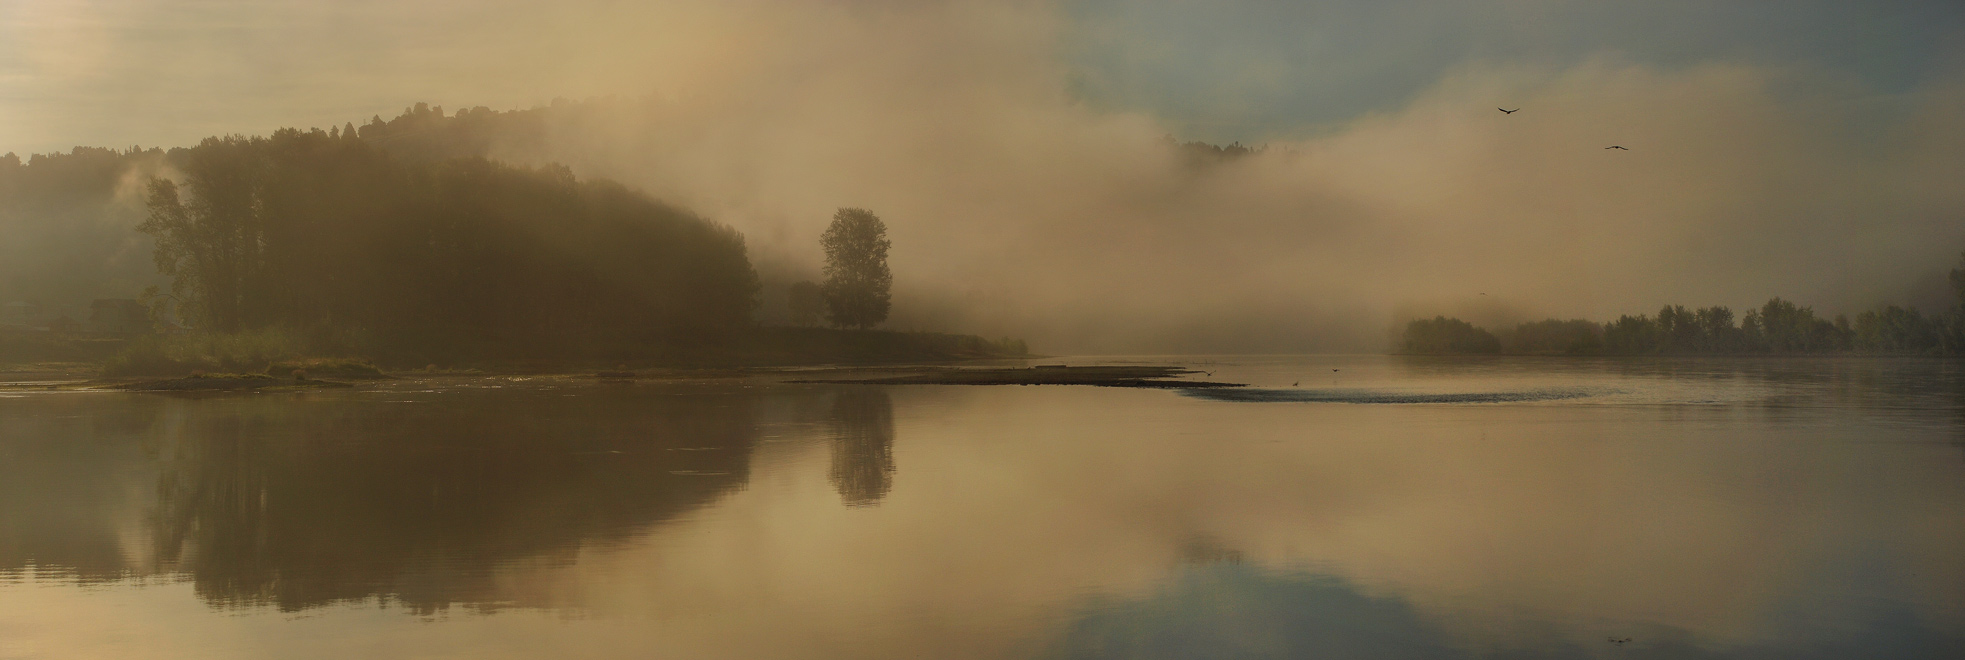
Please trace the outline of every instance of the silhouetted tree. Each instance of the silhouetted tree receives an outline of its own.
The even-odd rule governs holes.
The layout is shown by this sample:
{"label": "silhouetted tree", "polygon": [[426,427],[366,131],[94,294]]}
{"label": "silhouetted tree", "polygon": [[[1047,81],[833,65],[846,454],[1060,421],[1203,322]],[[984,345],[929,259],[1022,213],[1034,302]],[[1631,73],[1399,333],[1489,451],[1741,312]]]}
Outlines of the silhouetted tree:
{"label": "silhouetted tree", "polygon": [[263,139],[232,136],[207,138],[183,159],[184,190],[191,194],[188,200],[181,198],[179,185],[169,180],[152,180],[147,191],[148,218],[138,229],[156,238],[156,262],[160,272],[175,276],[173,290],[180,300],[180,310],[191,315],[199,325],[222,332],[235,332],[248,322],[260,284],[261,250],[265,246],[262,186],[267,171]]}
{"label": "silhouetted tree", "polygon": [[866,329],[885,321],[889,311],[892,276],[886,262],[890,242],[886,237],[885,224],[869,210],[843,207],[835,215],[832,223],[820,240],[826,254],[825,281],[822,287],[831,321],[837,326]]}

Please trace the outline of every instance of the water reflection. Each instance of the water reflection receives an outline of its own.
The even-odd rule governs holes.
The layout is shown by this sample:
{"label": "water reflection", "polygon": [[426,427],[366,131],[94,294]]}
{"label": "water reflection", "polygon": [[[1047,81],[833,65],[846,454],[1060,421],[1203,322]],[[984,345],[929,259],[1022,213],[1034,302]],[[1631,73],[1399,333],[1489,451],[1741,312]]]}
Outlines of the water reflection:
{"label": "water reflection", "polygon": [[[513,562],[564,563],[581,547],[624,540],[650,525],[701,506],[746,482],[757,429],[748,395],[651,396],[596,390],[573,398],[550,392],[500,394],[457,392],[420,401],[279,400],[141,401],[117,422],[126,433],[89,433],[81,451],[34,440],[41,430],[9,429],[6,446],[46,452],[6,462],[7,511],[27,514],[27,524],[7,525],[1,569],[34,565],[39,575],[66,572],[82,578],[111,578],[167,571],[189,575],[201,597],[213,605],[272,605],[286,611],[375,596],[423,613],[458,604],[491,609],[513,601],[497,591],[493,570]],[[155,447],[154,499],[140,506],[105,499],[130,490],[110,481],[128,474],[130,439]],[[136,530],[116,522],[144,509]],[[148,537],[148,549],[129,547],[134,536]],[[74,487],[44,487],[68,479]]]}
{"label": "water reflection", "polygon": [[869,506],[877,504],[891,490],[895,466],[893,458],[894,428],[892,403],[887,391],[877,387],[849,387],[840,391],[834,399],[829,418],[832,442],[829,478],[847,506]]}
{"label": "water reflection", "polygon": [[1068,627],[1054,656],[1079,660],[1114,658],[1158,659],[1265,658],[1449,658],[1458,656],[1447,635],[1398,598],[1368,596],[1341,579],[1327,576],[1286,574],[1234,563],[1219,563],[1189,568],[1145,598],[1123,601],[1093,601]]}
{"label": "water reflection", "polygon": [[1226,563],[1189,567],[1145,597],[1128,600],[1096,599],[1084,605],[1050,655],[1075,660],[1114,658],[1188,660],[1223,658],[1462,658],[1573,659],[1612,657],[1675,659],[1763,658],[1812,659],[1873,658],[1952,658],[1965,656],[1965,639],[1939,631],[1910,611],[1894,608],[1855,623],[1855,630],[1796,630],[1792,637],[1745,645],[1714,645],[1689,631],[1659,626],[1613,628],[1610,635],[1546,624],[1533,631],[1496,640],[1490,646],[1470,645],[1398,595],[1370,593],[1342,577]]}
{"label": "water reflection", "polygon": [[1386,405],[1221,402],[1164,392],[1100,388],[835,387],[758,382],[529,389],[489,379],[344,392],[187,399],[119,394],[0,398],[0,655],[134,656],[151,644],[186,657],[948,658],[1109,657],[1188,649],[1186,656],[1687,657],[1959,656],[1965,626],[1965,469],[1953,444],[1965,427],[1965,392],[1944,363],[1837,363],[1810,375],[1802,362],[1678,364],[1672,372],[1554,360],[1543,370],[1505,360],[1416,373],[1399,360],[1346,357],[1340,364],[1278,361],[1261,369],[1220,359],[1220,377],[1262,384],[1441,392],[1599,386],[1628,395],[1514,403]]}
{"label": "water reflection", "polygon": [[78,397],[44,396],[9,400],[0,419],[0,579],[29,566],[52,579],[92,582],[120,579],[141,571],[124,550],[137,522],[136,515],[114,515],[110,512],[129,512],[131,492],[151,482],[158,446],[150,430],[160,422],[164,400],[129,401],[127,405],[102,407]]}

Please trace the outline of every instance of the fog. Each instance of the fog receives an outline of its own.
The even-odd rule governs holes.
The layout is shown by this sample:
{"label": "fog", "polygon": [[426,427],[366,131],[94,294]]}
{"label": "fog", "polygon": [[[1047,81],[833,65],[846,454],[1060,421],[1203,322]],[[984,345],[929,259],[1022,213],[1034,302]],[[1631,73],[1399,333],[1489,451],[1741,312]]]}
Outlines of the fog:
{"label": "fog", "polygon": [[[787,282],[818,276],[817,238],[838,206],[868,207],[888,222],[897,300],[888,326],[1021,336],[1042,352],[1376,351],[1392,326],[1411,316],[1452,313],[1489,325],[1549,316],[1603,319],[1672,303],[1745,307],[1778,295],[1836,314],[1887,302],[1934,306],[1965,242],[1965,69],[1955,51],[1915,57],[1919,75],[1884,84],[1864,71],[1720,52],[1664,59],[1574,35],[1563,55],[1426,50],[1436,67],[1367,69],[1329,85],[1355,98],[1375,70],[1386,78],[1373,103],[1333,102],[1343,113],[1280,126],[1273,113],[1227,127],[1205,121],[1234,97],[1185,115],[1126,95],[1126,69],[1086,65],[1087,30],[1116,29],[1083,16],[1084,5],[1031,2],[856,3],[674,2],[644,8],[592,2],[523,6],[373,3],[332,11],[298,3],[257,8],[197,2],[168,11],[145,3],[25,3],[10,8],[10,31],[31,36],[0,55],[16,72],[9,94],[45,100],[16,104],[0,135],[22,153],[63,144],[190,144],[203,135],[358,121],[414,102],[505,109],[589,97],[596,112],[558,114],[545,145],[495,149],[491,156],[522,163],[563,161],[581,175],[614,178],[743,231],[764,281],[767,313]],[[1367,54],[1315,53],[1348,70],[1424,48],[1416,35],[1388,31]],[[1317,61],[1235,70],[1315,98]],[[1168,140],[1237,140],[1261,149],[1248,157],[1201,162],[1184,155]],[[105,103],[141,109],[121,122],[69,109]],[[1224,78],[1219,88],[1190,88],[1195,97],[1230,94],[1246,81]],[[1530,30],[1543,3],[1518,3]],[[1244,103],[1285,101],[1245,93]]]}

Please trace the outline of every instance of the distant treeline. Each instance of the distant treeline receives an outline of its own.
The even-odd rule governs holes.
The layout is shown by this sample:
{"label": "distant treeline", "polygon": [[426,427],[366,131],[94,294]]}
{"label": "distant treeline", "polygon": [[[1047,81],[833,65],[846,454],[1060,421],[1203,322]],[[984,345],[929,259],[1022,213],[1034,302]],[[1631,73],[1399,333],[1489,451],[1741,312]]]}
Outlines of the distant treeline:
{"label": "distant treeline", "polygon": [[1965,355],[1965,267],[1951,271],[1951,280],[1959,301],[1944,312],[1927,316],[1916,309],[1892,305],[1860,313],[1853,321],[1842,314],[1826,319],[1808,308],[1777,297],[1735,320],[1735,313],[1724,305],[1691,310],[1679,305],[1666,305],[1654,316],[1621,316],[1614,322],[1600,324],[1585,320],[1549,320],[1527,323],[1496,333],[1458,319],[1443,317],[1410,321],[1405,329],[1399,352],[1413,354],[1661,355],[1666,354],[1813,354],[1847,352],[1917,355]]}
{"label": "distant treeline", "polygon": [[519,168],[476,158],[416,160],[400,158],[346,131],[281,129],[268,137],[210,137],[196,147],[168,153],[177,179],[155,179],[147,189],[148,220],[138,228],[156,238],[156,265],[175,279],[168,299],[192,326],[224,334],[273,326],[339,333],[391,351],[439,351],[474,345],[509,350],[600,341],[636,342],[689,340],[747,324],[758,293],[757,281],[740,234],[611,182],[576,180],[565,167]]}

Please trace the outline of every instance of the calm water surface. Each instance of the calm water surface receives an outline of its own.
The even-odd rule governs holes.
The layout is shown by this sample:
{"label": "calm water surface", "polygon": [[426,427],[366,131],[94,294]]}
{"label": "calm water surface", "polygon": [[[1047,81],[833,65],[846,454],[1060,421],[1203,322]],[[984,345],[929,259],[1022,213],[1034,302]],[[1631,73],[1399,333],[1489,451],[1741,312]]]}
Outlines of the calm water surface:
{"label": "calm water surface", "polygon": [[1076,387],[830,386],[756,380],[621,384],[518,378],[402,380],[363,390],[191,398],[127,393],[0,392],[0,658],[1298,658],[1302,657],[1721,658],[1965,658],[1965,364],[1880,360],[1479,360],[1313,357],[1174,359],[1256,387],[1223,395]]}

